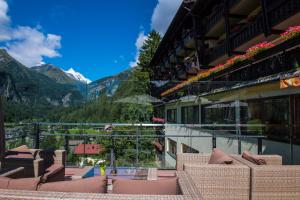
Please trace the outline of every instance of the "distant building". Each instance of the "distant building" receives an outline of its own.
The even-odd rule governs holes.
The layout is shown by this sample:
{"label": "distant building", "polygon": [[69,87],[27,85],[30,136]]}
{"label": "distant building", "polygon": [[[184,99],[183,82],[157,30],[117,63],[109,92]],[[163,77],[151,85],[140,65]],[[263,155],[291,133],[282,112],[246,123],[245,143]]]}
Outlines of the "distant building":
{"label": "distant building", "polygon": [[[300,90],[299,83],[300,69],[300,37],[286,40],[281,35],[290,27],[300,25],[300,0],[294,0],[195,0],[193,1],[183,1],[161,42],[149,66],[153,71],[151,82],[163,81],[168,83],[161,85],[152,85],[151,94],[162,99],[168,103],[155,109],[156,116],[167,119],[165,135],[184,134],[188,135],[237,134],[263,134],[268,138],[262,140],[262,153],[283,155],[284,163],[300,163],[300,144]],[[212,146],[211,138],[166,137],[166,162],[174,166],[175,164],[176,153],[197,152],[207,152]],[[238,144],[237,140],[231,140],[219,138],[216,142],[216,146],[230,153],[236,152],[237,148],[244,149],[249,149],[256,152],[258,148],[257,141],[245,140]],[[180,127],[176,128],[168,128],[168,123],[185,124],[237,124],[232,130],[218,130],[207,127],[208,132],[199,132],[198,130]],[[249,48],[259,44],[258,48],[264,47],[263,53],[257,53],[254,47],[250,52]],[[257,124],[266,125],[262,128],[256,127],[241,127],[240,124],[250,125]]]}
{"label": "distant building", "polygon": [[79,155],[96,155],[104,151],[104,147],[101,146],[103,145],[97,144],[79,144],[79,145],[75,147],[74,154]]}

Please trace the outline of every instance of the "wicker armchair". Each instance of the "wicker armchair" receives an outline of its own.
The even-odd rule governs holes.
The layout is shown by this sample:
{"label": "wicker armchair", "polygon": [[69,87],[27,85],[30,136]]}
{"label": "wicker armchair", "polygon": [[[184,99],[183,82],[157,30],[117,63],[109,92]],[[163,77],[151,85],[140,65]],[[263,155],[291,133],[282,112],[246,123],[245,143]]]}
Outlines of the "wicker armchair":
{"label": "wicker armchair", "polygon": [[242,199],[249,200],[250,186],[250,168],[235,160],[232,165],[208,164],[208,161],[211,155],[205,154],[177,154],[177,170],[183,170],[188,173],[198,189],[203,196],[204,199],[208,200],[212,199],[213,200],[244,200]]}
{"label": "wicker armchair", "polygon": [[281,156],[273,155],[261,155],[261,157],[267,161],[267,165],[256,165],[244,159],[240,156],[234,154],[233,158],[241,162],[250,167],[251,173],[251,181],[250,200],[258,200],[262,199],[267,200],[296,200],[300,199],[300,166],[294,165],[282,165],[282,160]]}
{"label": "wicker armchair", "polygon": [[[34,158],[4,158],[2,165],[3,168],[11,168],[24,167],[24,172],[23,176],[26,177],[38,177],[44,175],[45,171],[48,167],[45,167],[45,163],[49,161],[53,162],[51,163],[65,166],[66,154],[67,153],[63,150],[58,150],[54,151],[54,155],[52,159],[51,160],[42,158],[40,157],[39,152],[43,150],[39,149],[30,149],[31,152],[34,156]],[[53,178],[53,180],[63,180],[64,178],[64,168],[63,166],[63,170],[58,171]]]}
{"label": "wicker armchair", "polygon": [[44,150],[37,149],[33,150],[38,152],[36,156],[36,157],[42,159],[43,161],[42,165],[39,166],[39,170],[41,171],[43,176],[42,178],[44,182],[48,182],[63,181],[65,176],[65,171],[66,155],[66,151],[64,150],[54,150],[56,151],[48,150]]}
{"label": "wicker armchair", "polygon": [[[6,168],[8,169],[13,168],[24,167],[24,172],[23,176],[26,177],[37,177],[42,175],[43,171],[42,172],[43,159],[25,158],[4,158],[2,164],[2,168]],[[32,150],[33,155],[35,155],[36,151]]]}

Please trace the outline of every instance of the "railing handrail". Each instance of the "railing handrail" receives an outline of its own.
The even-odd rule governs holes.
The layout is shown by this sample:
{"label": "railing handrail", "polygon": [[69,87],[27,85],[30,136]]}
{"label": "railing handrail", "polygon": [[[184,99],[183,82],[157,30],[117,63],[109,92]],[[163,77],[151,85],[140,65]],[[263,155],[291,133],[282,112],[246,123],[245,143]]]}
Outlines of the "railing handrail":
{"label": "railing handrail", "polygon": [[[120,127],[124,126],[129,127],[127,126],[136,127],[173,127],[171,126],[178,127],[228,127],[265,127],[268,125],[264,124],[235,124],[237,123],[231,124],[193,124],[167,123],[163,124],[145,123],[78,123],[58,122],[54,122],[56,123],[50,122],[34,122],[30,123],[18,123],[14,125],[38,125],[59,126],[100,126],[111,125],[115,127]],[[9,126],[13,125],[12,123],[8,123]]]}

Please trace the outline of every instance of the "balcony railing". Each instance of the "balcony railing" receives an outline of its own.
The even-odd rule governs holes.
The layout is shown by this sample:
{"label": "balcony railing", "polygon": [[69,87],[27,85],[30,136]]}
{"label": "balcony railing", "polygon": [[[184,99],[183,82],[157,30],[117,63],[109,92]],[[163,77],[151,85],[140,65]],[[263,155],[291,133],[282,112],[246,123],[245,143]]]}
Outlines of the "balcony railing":
{"label": "balcony railing", "polygon": [[245,26],[239,31],[231,35],[230,40],[231,44],[231,48],[234,49],[247,42],[248,41],[249,41],[260,34],[262,34],[264,29],[263,15],[262,13],[261,13],[256,16],[254,21],[250,23],[249,23]]}
{"label": "balcony railing", "polygon": [[271,26],[275,26],[277,24],[294,15],[300,11],[300,1],[298,0],[284,0],[286,1],[280,0],[276,0],[278,1],[269,1],[270,3],[270,5],[268,9],[268,19],[270,20],[270,24]]}
{"label": "balcony railing", "polygon": [[[250,142],[257,146],[257,153],[261,154],[263,150],[263,144],[262,140],[266,138],[262,133],[244,132],[239,131],[246,127],[264,127],[264,125],[224,124],[192,124],[188,125],[184,124],[117,124],[95,123],[32,123],[7,126],[6,130],[7,134],[6,147],[11,148],[21,145],[27,144],[30,148],[43,149],[47,149],[51,148],[58,149],[65,149],[67,152],[67,166],[79,165],[82,160],[88,157],[106,160],[108,165],[113,164],[120,166],[133,166],[167,168],[171,167],[165,161],[165,154],[172,153],[166,143],[169,137],[178,140],[189,138],[193,142],[184,144],[192,149],[193,145],[192,143],[197,141],[201,143],[201,140],[210,141],[210,144],[205,151],[210,152],[212,148],[217,148],[217,141],[222,140],[226,141],[230,140],[235,144],[229,146],[237,153],[241,153],[244,143]],[[101,151],[92,155],[89,149],[83,148],[83,152],[79,152],[75,150],[78,145],[90,145],[88,144],[101,145]],[[110,130],[104,130],[107,125],[114,127]],[[12,131],[18,126],[18,135]],[[190,134],[190,131],[196,131],[198,134]],[[227,148],[223,145],[218,148]],[[172,129],[179,130],[174,133]],[[16,137],[9,137],[14,134]]]}

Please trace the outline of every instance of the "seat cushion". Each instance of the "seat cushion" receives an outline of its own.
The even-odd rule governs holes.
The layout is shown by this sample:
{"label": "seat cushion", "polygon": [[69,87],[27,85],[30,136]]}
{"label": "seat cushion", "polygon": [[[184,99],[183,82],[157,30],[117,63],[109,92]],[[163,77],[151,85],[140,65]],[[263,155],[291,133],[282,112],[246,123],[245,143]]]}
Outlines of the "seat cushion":
{"label": "seat cushion", "polygon": [[38,191],[48,191],[65,192],[69,192],[90,193],[105,193],[106,191],[106,178],[103,176],[98,176],[96,177],[87,178],[81,179],[68,181],[64,181],[48,183],[44,183],[39,186]]}
{"label": "seat cushion", "polygon": [[7,189],[7,188],[9,184],[10,178],[0,176],[0,189]]}
{"label": "seat cushion", "polygon": [[116,194],[137,194],[158,195],[174,195],[178,194],[178,189],[177,178],[169,178],[171,179],[152,180],[154,181],[142,180],[137,180],[117,179],[113,180],[113,193]]}
{"label": "seat cushion", "polygon": [[8,150],[6,154],[5,158],[29,158],[33,159],[34,157],[30,150],[26,145],[22,145],[22,146]]}
{"label": "seat cushion", "polygon": [[37,178],[28,178],[14,179],[10,179],[9,184],[7,189],[24,190],[31,190],[35,191],[36,190],[39,183],[40,183],[40,179],[39,177]]}
{"label": "seat cushion", "polygon": [[208,163],[209,164],[231,164],[233,163],[233,159],[229,156],[220,150],[215,148],[216,149],[213,149],[210,159]]}

